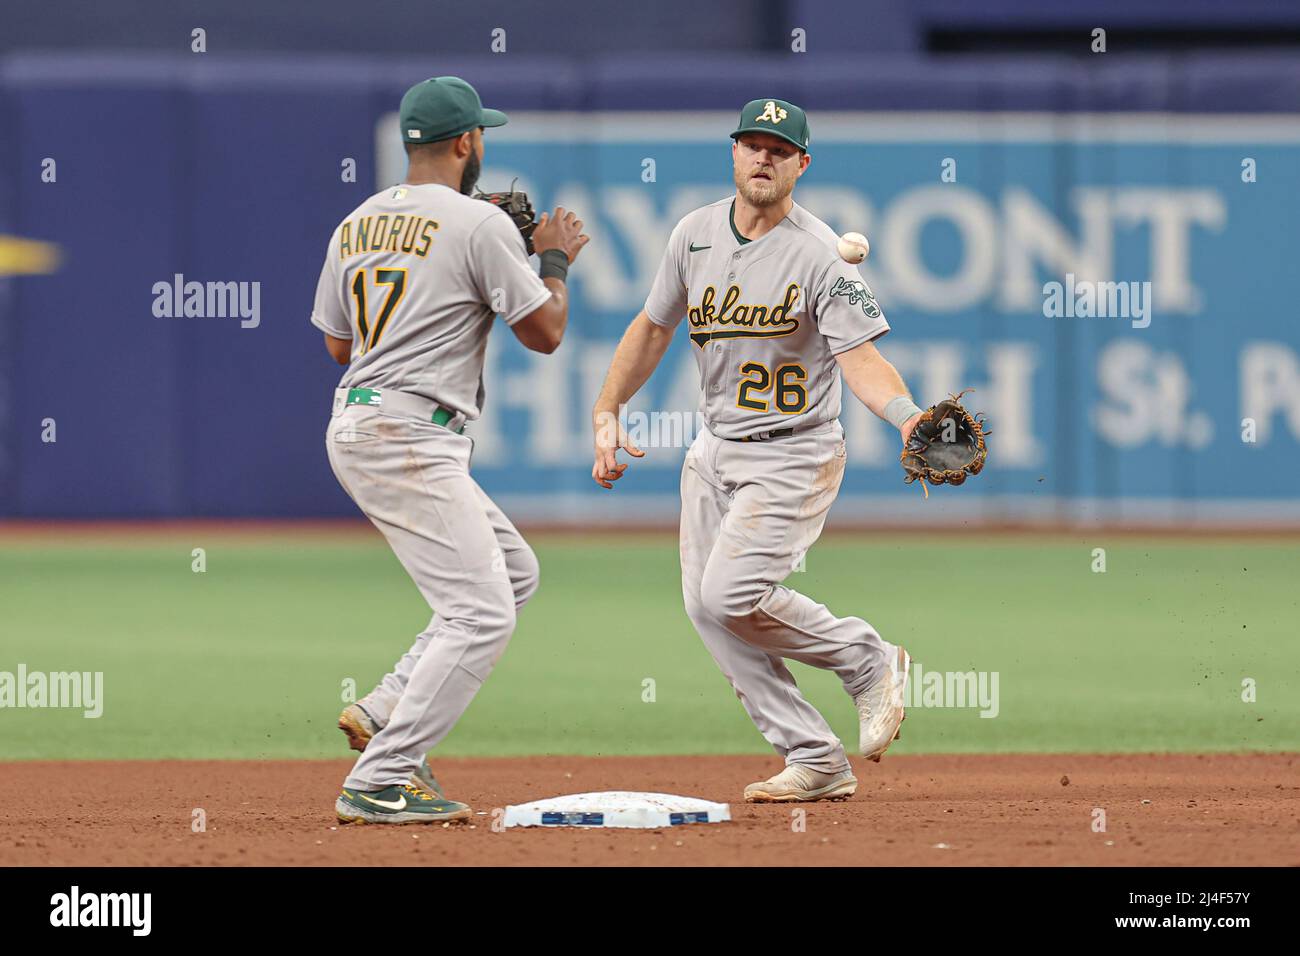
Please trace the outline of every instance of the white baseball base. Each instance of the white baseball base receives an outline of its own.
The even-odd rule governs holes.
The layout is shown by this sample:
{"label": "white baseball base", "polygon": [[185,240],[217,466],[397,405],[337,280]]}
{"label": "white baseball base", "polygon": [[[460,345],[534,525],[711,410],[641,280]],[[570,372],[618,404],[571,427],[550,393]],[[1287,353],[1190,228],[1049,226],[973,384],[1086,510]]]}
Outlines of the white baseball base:
{"label": "white baseball base", "polygon": [[729,805],[695,798],[659,793],[616,791],[608,791],[567,795],[506,807],[504,821],[506,827],[560,826],[583,827],[656,828],[694,823],[716,823],[731,820]]}

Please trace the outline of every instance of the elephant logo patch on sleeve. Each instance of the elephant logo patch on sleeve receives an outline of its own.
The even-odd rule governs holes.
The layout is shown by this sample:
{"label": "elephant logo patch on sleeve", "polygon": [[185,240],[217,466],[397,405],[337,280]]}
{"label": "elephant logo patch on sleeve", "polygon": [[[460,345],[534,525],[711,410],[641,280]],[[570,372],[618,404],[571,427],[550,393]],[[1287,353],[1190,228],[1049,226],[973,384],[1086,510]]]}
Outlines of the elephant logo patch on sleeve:
{"label": "elephant logo patch on sleeve", "polygon": [[845,296],[851,304],[859,305],[866,316],[872,319],[879,319],[882,314],[871,289],[862,280],[847,280],[842,276],[837,278],[829,294],[831,296]]}

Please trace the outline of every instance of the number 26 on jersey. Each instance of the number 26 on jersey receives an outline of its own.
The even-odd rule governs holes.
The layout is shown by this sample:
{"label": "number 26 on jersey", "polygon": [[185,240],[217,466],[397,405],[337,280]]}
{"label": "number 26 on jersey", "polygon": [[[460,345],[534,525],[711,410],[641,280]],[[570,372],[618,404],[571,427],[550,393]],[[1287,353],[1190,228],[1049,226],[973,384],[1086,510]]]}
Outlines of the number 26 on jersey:
{"label": "number 26 on jersey", "polygon": [[[737,404],[739,408],[768,412],[770,403],[774,402],[777,410],[784,414],[794,414],[804,411],[807,405],[807,392],[803,385],[807,378],[807,372],[802,366],[795,364],[782,365],[776,369],[775,374],[764,364],[750,361],[741,365],[739,370],[742,376],[738,389]],[[772,399],[767,398],[767,393],[772,393]]]}

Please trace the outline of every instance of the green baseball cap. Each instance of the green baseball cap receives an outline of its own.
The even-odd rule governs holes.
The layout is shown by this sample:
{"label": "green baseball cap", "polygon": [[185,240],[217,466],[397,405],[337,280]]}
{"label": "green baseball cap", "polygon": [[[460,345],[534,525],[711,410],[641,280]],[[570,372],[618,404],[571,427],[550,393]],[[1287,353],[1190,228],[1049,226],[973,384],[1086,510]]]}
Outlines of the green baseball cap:
{"label": "green baseball cap", "polygon": [[808,151],[810,135],[806,114],[801,108],[787,101],[769,98],[752,100],[743,107],[738,127],[730,136],[735,139],[744,133],[753,132],[768,133],[787,140],[804,152]]}
{"label": "green baseball cap", "polygon": [[428,79],[410,88],[402,98],[399,111],[401,135],[405,143],[431,143],[457,136],[480,126],[495,127],[504,125],[507,121],[506,115],[498,110],[483,108],[478,94],[471,85],[459,77],[443,76]]}

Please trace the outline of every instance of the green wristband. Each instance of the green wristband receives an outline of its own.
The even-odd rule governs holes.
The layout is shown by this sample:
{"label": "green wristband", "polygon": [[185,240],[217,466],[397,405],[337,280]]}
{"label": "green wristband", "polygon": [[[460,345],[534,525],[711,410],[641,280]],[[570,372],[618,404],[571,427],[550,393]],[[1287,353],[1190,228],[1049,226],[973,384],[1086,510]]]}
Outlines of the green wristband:
{"label": "green wristband", "polygon": [[567,254],[559,249],[548,249],[538,254],[541,262],[539,273],[541,278],[555,278],[563,282],[566,278],[569,267],[569,260]]}

